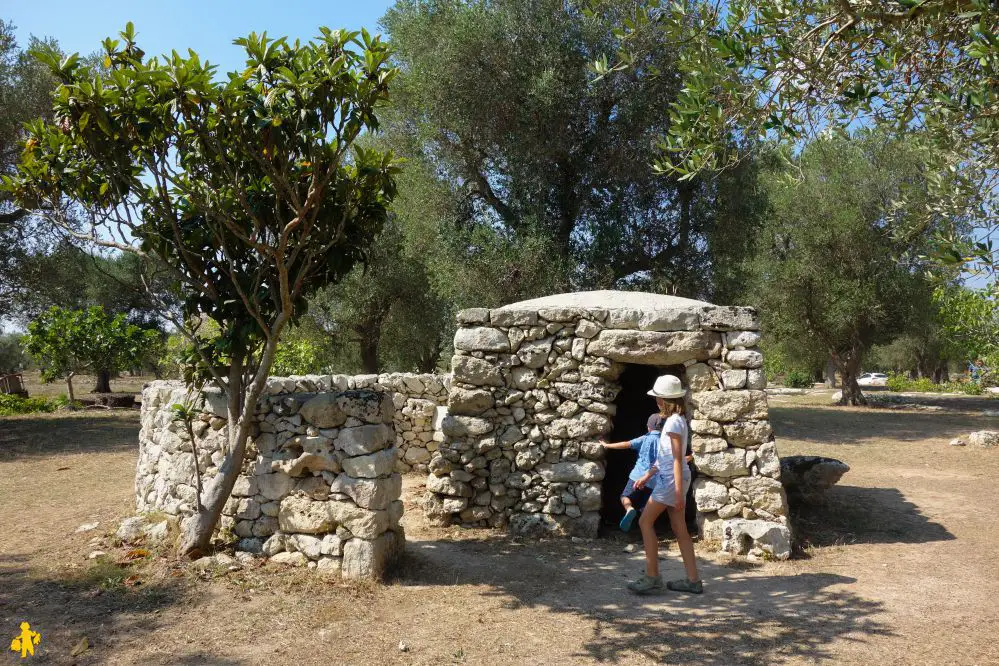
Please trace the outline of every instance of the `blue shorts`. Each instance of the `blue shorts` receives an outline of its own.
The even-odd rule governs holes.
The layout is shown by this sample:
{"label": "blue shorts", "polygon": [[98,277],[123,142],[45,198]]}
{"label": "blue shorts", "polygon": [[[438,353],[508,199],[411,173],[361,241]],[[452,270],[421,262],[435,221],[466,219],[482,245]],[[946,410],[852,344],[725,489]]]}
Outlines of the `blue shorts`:
{"label": "blue shorts", "polygon": [[653,492],[647,486],[640,489],[634,487],[634,481],[629,478],[625,487],[620,496],[629,498],[636,509],[642,509],[645,505]]}

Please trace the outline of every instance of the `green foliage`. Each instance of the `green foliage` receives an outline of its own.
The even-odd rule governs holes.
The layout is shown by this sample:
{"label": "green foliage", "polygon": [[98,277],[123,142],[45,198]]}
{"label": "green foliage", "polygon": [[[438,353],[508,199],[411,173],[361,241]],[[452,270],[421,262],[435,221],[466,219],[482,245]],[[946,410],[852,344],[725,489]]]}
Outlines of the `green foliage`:
{"label": "green foliage", "polygon": [[82,310],[69,310],[53,307],[29,324],[29,334],[25,343],[25,349],[40,367],[42,379],[47,382],[85,371],[114,373],[139,363],[146,356],[146,348],[157,339],[158,333],[128,323],[124,315],[111,316],[98,306]]}
{"label": "green foliage", "polygon": [[[247,51],[247,69],[219,81],[215,69],[194,54],[149,59],[138,46],[130,24],[117,40],[105,40],[103,71],[92,70],[75,55],[63,58],[49,48],[35,53],[61,82],[55,96],[55,124],[31,123],[17,177],[6,181],[5,187],[27,206],[54,205],[65,195],[86,203],[113,227],[120,224],[138,244],[122,248],[156,258],[184,288],[181,305],[184,320],[214,319],[220,326],[220,335],[198,348],[202,377],[223,378],[213,369],[234,359],[240,365],[266,341],[276,341],[283,326],[302,312],[307,292],[344,277],[384,221],[386,204],[394,192],[392,176],[396,169],[391,155],[353,145],[364,129],[377,129],[375,107],[387,98],[387,85],[396,72],[387,66],[388,50],[378,37],[324,29],[317,42],[301,44],[254,34],[235,41]],[[95,242],[114,245],[107,235],[94,237]],[[71,221],[49,216],[66,227]]]}
{"label": "green foliage", "polygon": [[[730,164],[740,156],[727,148],[733,133],[755,137],[814,138],[831,127],[877,126],[918,133],[931,159],[924,175],[934,196],[924,199],[910,230],[935,217],[965,213],[971,201],[983,198],[991,202],[976,208],[976,221],[985,228],[995,227],[999,146],[999,14],[990,0],[907,0],[896,3],[873,0],[791,0],[787,2],[744,0],[677,2],[649,1],[620,25],[625,41],[614,64],[596,57],[592,67],[603,78],[630,74],[649,34],[666,36],[684,44],[676,65],[684,92],[669,108],[670,126],[663,139],[664,154],[657,164],[662,171],[686,177]],[[993,260],[991,242],[969,242],[965,237],[940,234],[934,256],[947,265],[978,257],[991,266]]]}
{"label": "green foliage", "polygon": [[22,414],[41,413],[49,413],[68,405],[68,400],[64,397],[55,398],[35,397],[26,398],[21,396],[4,394],[0,394],[0,416],[10,416]]}
{"label": "green foliage", "polygon": [[[900,239],[892,231],[906,220],[906,212],[891,205],[898,190],[919,188],[919,158],[909,146],[888,141],[875,134],[852,139],[832,136],[808,145],[794,164],[798,176],[794,180],[779,172],[767,178],[771,210],[752,267],[751,301],[761,309],[768,336],[779,343],[791,365],[808,366],[833,357],[848,386],[859,370],[863,355],[872,344],[885,342],[908,328],[931,292],[923,277],[919,253],[921,237]],[[947,228],[953,221],[937,220],[938,228]]]}
{"label": "green foliage", "polygon": [[27,367],[29,360],[24,349],[24,336],[17,334],[6,334],[0,333],[0,374],[19,372],[23,370]]}
{"label": "green foliage", "polygon": [[667,131],[671,121],[664,111],[681,93],[676,74],[677,41],[662,35],[644,35],[629,76],[594,83],[587,66],[594,55],[620,45],[619,23],[635,5],[629,0],[610,0],[588,14],[578,4],[552,0],[501,0],[497,2],[443,0],[400,0],[382,20],[391,35],[402,74],[385,128],[394,145],[425,175],[406,208],[438,243],[427,243],[434,283],[460,293],[449,300],[459,306],[512,302],[525,293],[532,296],[578,288],[643,288],[710,297],[716,266],[724,284],[732,252],[745,252],[729,229],[746,230],[754,225],[752,169],[734,171],[723,179],[682,181],[657,175],[648,167],[657,155],[654,138]]}
{"label": "green foliage", "polygon": [[952,287],[938,287],[933,294],[934,303],[939,311],[938,317],[942,330],[942,334],[952,355],[961,360],[972,360],[999,354],[999,303],[990,291],[950,286]]}
{"label": "green foliage", "polygon": [[889,390],[895,392],[947,393],[961,393],[969,395],[980,395],[984,394],[984,388],[981,384],[973,382],[946,382],[936,383],[927,377],[912,379],[900,373],[890,373],[886,385]]}
{"label": "green foliage", "polygon": [[810,388],[813,384],[812,375],[806,371],[792,370],[787,372],[784,379],[784,386],[791,388]]}
{"label": "green foliage", "polygon": [[326,371],[328,366],[323,363],[328,350],[315,341],[303,338],[282,341],[277,351],[273,368],[273,373],[280,376],[315,374],[320,374]]}

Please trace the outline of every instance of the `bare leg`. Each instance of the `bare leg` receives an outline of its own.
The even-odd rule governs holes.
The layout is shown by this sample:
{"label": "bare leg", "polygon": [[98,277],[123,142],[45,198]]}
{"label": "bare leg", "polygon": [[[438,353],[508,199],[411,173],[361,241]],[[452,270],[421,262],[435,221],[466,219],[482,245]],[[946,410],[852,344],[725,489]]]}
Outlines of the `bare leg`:
{"label": "bare leg", "polygon": [[659,575],[658,558],[658,541],[653,524],[666,508],[666,506],[650,499],[646,505],[639,519],[646,559],[646,575],[654,577]]}
{"label": "bare leg", "polygon": [[678,543],[687,577],[689,581],[694,582],[700,580],[697,569],[693,544],[690,536],[686,527],[684,512],[673,507],[665,507],[668,513],[671,526]]}
{"label": "bare leg", "polygon": [[622,495],[620,498],[621,503],[626,511],[634,507],[633,506],[630,498]]}

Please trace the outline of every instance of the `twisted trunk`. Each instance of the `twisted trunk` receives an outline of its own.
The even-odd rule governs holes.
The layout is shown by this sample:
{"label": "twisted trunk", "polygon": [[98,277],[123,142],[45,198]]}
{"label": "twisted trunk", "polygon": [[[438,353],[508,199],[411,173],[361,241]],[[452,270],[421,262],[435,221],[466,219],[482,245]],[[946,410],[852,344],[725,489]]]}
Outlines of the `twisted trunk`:
{"label": "twisted trunk", "polygon": [[97,373],[96,382],[92,393],[111,393],[110,381],[111,373],[109,370],[98,370]]}

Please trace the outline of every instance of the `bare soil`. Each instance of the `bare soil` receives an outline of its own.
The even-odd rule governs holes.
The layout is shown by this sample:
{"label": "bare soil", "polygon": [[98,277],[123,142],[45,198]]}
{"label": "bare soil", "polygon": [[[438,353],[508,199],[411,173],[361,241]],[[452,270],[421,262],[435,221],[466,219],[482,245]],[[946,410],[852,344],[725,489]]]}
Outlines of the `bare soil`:
{"label": "bare soil", "polygon": [[[305,571],[271,567],[198,573],[164,553],[130,552],[112,542],[117,520],[131,511],[137,425],[136,412],[58,414],[0,419],[0,646],[5,650],[0,663],[21,661],[5,648],[23,620],[44,636],[32,663],[125,664],[321,664],[336,663],[467,664],[641,663],[752,664],[768,663],[997,664],[999,566],[996,562],[999,450],[948,447],[949,439],[975,429],[999,427],[999,419],[975,415],[977,411],[937,413],[820,407],[773,400],[772,415],[781,453],[829,455],[850,464],[851,470],[820,504],[793,507],[801,551],[794,560],[751,565],[711,553],[706,544],[698,546],[706,593],[698,598],[673,594],[637,599],[624,586],[642,570],[641,554],[622,552],[638,535],[615,535],[591,541],[528,541],[501,533],[427,527],[414,503],[420,492],[419,478],[406,482],[408,563],[385,585],[332,583]],[[674,544],[665,539],[664,575],[679,576],[682,571]],[[90,647],[74,658],[70,652],[85,636]],[[97,529],[76,534],[78,525],[99,521]],[[87,561],[87,554],[99,548],[109,556]]]}

